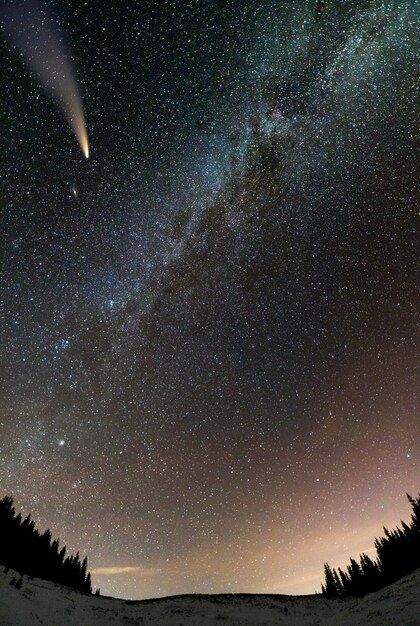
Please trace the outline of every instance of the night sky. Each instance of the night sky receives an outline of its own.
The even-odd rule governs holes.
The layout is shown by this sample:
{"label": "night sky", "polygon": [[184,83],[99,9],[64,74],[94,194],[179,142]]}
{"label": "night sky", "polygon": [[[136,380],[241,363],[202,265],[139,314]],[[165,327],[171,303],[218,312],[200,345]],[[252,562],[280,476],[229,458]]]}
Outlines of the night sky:
{"label": "night sky", "polygon": [[18,511],[32,514],[42,530],[47,527],[72,550],[88,555],[94,583],[104,594],[140,598],[190,592],[255,592],[310,593],[320,588],[325,560],[335,567],[373,546],[373,538],[409,515],[405,493],[418,494],[420,470],[420,426],[416,367],[419,355],[416,172],[415,0],[165,0],[73,1],[50,4],[50,14],[76,74],[86,118],[91,158],[86,159],[60,108],[7,37],[1,35],[0,277],[0,495],[13,494]]}

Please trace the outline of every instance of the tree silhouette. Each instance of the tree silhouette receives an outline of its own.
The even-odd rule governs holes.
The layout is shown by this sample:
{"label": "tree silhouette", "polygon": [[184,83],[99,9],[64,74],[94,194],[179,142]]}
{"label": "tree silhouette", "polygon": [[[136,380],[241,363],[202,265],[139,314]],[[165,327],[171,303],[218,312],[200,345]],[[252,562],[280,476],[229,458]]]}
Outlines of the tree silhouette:
{"label": "tree silhouette", "polygon": [[366,554],[361,554],[359,563],[351,557],[347,571],[331,569],[327,562],[324,566],[324,573],[325,583],[322,587],[322,593],[328,597],[337,597],[347,595],[354,595],[358,596],[375,591],[397,580],[410,573],[420,566],[420,493],[416,500],[407,494],[408,499],[412,507],[413,511],[410,524],[401,521],[401,527],[391,531],[384,527],[384,536],[374,540],[374,544],[377,554],[377,558],[375,562]]}
{"label": "tree silhouette", "polygon": [[[48,529],[42,534],[35,528],[35,524],[30,515],[23,519],[20,514],[15,515],[12,496],[7,496],[0,501],[0,564],[18,571],[22,575],[34,576],[69,586],[77,590],[87,593],[92,593],[91,580],[86,557],[81,564],[79,553],[75,556],[71,555],[66,557],[66,546],[60,548],[58,539],[52,540],[52,532]],[[20,579],[19,588],[23,584]]]}
{"label": "tree silhouette", "polygon": [[328,597],[336,597],[338,594],[338,590],[336,577],[327,562],[324,565],[325,586],[322,584],[322,593]]}

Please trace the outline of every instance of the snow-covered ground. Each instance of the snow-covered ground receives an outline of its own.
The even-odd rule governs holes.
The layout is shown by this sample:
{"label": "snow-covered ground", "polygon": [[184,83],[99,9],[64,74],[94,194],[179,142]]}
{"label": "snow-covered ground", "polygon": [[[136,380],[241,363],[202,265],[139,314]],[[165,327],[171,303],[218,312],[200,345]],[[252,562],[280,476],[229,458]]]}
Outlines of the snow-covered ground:
{"label": "snow-covered ground", "polygon": [[362,626],[366,625],[389,626],[420,626],[420,569],[389,587],[360,599],[328,600],[320,596],[297,596],[240,594],[228,595],[186,595],[146,601],[127,601],[105,597],[87,596],[58,585],[37,579],[30,580],[25,576],[21,590],[9,584],[15,573],[11,571],[5,575],[1,567],[0,572],[0,626],[86,626],[131,625],[179,626],[196,625],[203,626],[223,624],[239,626],[275,625],[304,626]]}

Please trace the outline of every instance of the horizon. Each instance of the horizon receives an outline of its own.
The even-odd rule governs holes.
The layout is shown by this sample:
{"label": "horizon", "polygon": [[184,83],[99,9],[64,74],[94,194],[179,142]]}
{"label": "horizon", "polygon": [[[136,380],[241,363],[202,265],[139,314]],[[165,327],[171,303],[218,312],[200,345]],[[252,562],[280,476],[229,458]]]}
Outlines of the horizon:
{"label": "horizon", "polygon": [[[316,595],[322,595],[320,590],[316,589],[312,592],[291,593],[286,591],[279,591],[274,587],[270,590],[248,591],[239,589],[234,591],[218,591],[213,589],[210,591],[185,591],[172,595],[154,596],[150,598],[132,598],[116,595],[106,595],[100,593],[100,597],[138,602],[162,598],[163,599],[173,597],[195,595],[276,595],[290,597],[306,597]],[[88,571],[94,581],[96,577],[96,591],[100,592],[100,587],[98,583],[101,579],[101,576],[129,574],[132,575],[136,573],[150,574],[145,568],[133,566],[117,566],[94,568],[89,567],[88,562]],[[348,555],[341,563],[334,562],[332,567],[336,569],[341,568],[346,571],[349,560],[353,558],[359,560],[361,555],[375,553],[374,560],[377,555],[377,551],[375,547],[370,547]],[[385,528],[392,531],[401,526],[404,520],[407,524],[408,518],[405,520],[400,519],[399,523],[389,525],[384,523],[381,524],[382,533]],[[22,521],[26,518],[31,517],[31,513],[26,513],[18,509],[15,502],[14,508],[16,515],[20,514]],[[307,583],[299,577],[294,581],[287,581],[283,586],[289,587],[297,582],[305,584]],[[319,581],[319,567],[310,579],[312,581]],[[40,534],[47,531],[51,532],[51,529],[44,529],[37,527],[36,521],[34,520],[36,528]],[[65,541],[58,544],[59,551],[65,545]],[[154,572],[155,576],[163,573],[162,569]],[[375,533],[375,538],[380,537],[380,533]],[[7,569],[15,569],[17,568],[7,566]],[[91,593],[95,595],[95,588],[93,588]],[[73,551],[67,549],[67,555]],[[49,579],[46,579],[47,582],[55,582]],[[279,582],[279,589],[283,585]],[[21,571],[24,574],[29,572]],[[112,582],[108,579],[108,583]]]}

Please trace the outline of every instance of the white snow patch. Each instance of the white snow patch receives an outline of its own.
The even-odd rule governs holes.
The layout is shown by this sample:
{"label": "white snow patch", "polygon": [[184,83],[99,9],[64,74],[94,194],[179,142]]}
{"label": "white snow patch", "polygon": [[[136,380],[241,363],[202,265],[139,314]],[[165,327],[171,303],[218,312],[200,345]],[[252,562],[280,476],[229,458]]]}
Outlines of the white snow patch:
{"label": "white snow patch", "polygon": [[295,596],[252,594],[214,595],[185,595],[152,600],[128,601],[113,598],[84,595],[65,587],[39,579],[29,579],[25,576],[20,590],[9,584],[13,576],[20,578],[12,569],[6,574],[0,566],[0,626],[96,626],[127,625],[183,626],[191,625],[208,626],[212,625],[271,626],[358,626],[362,625],[383,626],[420,626],[420,569],[390,586],[363,598],[351,598],[339,600],[329,600],[321,596]]}

